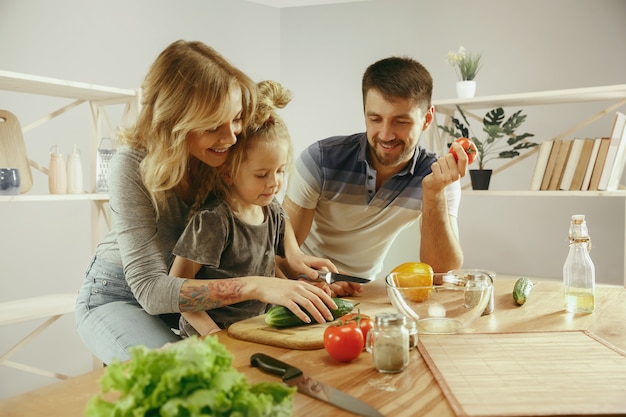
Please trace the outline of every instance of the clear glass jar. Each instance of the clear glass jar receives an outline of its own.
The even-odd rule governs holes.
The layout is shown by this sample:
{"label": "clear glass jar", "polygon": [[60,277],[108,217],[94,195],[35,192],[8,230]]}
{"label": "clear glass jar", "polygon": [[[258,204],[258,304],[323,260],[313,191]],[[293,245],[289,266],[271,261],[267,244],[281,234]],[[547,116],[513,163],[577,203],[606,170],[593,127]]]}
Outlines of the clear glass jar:
{"label": "clear glass jar", "polygon": [[374,326],[368,333],[366,344],[367,351],[371,353],[374,365],[377,370],[382,373],[397,373],[403,371],[408,364],[409,358],[409,332],[406,325],[406,316],[396,313],[382,313],[376,315]]}
{"label": "clear glass jar", "polygon": [[407,318],[406,324],[407,332],[408,330],[409,342],[409,351],[414,349],[417,348],[418,340],[418,334],[417,321],[413,320]]}
{"label": "clear glass jar", "polygon": [[563,267],[564,303],[567,312],[578,313],[591,313],[594,309],[595,299],[595,268],[592,260],[589,254],[591,246],[588,230],[584,215],[572,215],[569,231],[569,252]]}

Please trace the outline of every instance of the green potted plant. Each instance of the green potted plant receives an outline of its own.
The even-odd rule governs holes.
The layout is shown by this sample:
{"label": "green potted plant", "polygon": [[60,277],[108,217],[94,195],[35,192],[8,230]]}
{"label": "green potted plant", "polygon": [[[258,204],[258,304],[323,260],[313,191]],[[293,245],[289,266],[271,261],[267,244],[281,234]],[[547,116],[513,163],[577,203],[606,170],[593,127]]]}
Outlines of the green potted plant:
{"label": "green potted plant", "polygon": [[475,78],[481,66],[481,53],[467,53],[464,47],[462,45],[457,52],[449,51],[447,57],[447,62],[454,67],[456,73],[459,80],[456,85],[457,93],[458,98],[471,98],[475,96],[476,86]]}
{"label": "green potted plant", "polygon": [[[483,140],[478,139],[471,130],[470,124],[460,106],[456,106],[462,120],[451,118],[452,126],[439,125],[438,127],[455,139],[462,137],[469,138],[475,143],[477,150],[475,161],[478,165],[478,170],[470,170],[473,189],[488,189],[489,181],[492,171],[491,169],[485,169],[485,165],[491,160],[513,158],[519,156],[521,152],[539,145],[526,139],[535,135],[530,133],[516,134],[516,130],[523,124],[527,116],[519,110],[507,118],[502,107],[495,108],[487,112],[482,120],[482,129],[486,136]],[[474,177],[487,176],[486,185],[475,184]]]}

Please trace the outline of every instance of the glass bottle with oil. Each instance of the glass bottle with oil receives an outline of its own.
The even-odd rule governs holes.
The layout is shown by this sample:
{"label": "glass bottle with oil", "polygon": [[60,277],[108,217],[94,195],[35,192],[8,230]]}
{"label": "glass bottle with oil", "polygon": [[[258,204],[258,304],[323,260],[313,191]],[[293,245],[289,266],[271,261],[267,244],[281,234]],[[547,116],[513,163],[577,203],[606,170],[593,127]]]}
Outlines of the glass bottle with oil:
{"label": "glass bottle with oil", "polygon": [[584,215],[572,215],[569,231],[569,252],[563,267],[564,299],[566,312],[579,313],[591,313],[594,309],[595,281],[595,268],[593,263],[589,254],[591,246],[590,239],[586,222]]}

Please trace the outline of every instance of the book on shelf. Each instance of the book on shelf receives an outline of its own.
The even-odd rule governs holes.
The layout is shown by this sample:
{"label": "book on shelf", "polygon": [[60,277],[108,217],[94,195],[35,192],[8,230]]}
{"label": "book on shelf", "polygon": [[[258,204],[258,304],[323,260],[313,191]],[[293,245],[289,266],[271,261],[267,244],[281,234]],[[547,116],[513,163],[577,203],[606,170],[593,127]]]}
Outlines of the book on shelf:
{"label": "book on shelf", "polygon": [[570,185],[569,190],[582,190],[582,186],[585,174],[590,163],[590,158],[594,145],[595,139],[587,138],[585,139],[581,139],[582,143],[581,149],[577,164],[574,170]]}
{"label": "book on shelf", "polygon": [[603,137],[599,146],[597,155],[591,177],[589,185],[588,190],[597,191],[600,180],[604,167],[609,148],[610,142],[610,137]]}
{"label": "book on shelf", "polygon": [[550,181],[548,186],[548,190],[559,190],[564,171],[573,141],[571,140],[562,140],[556,160]]}
{"label": "book on shelf", "polygon": [[530,189],[532,191],[536,191],[540,190],[542,181],[546,170],[551,151],[553,144],[553,140],[547,140],[542,142],[539,149],[537,158],[535,166],[531,180]]}
{"label": "book on shelf", "polygon": [[554,168],[561,144],[564,141],[560,139],[553,139],[553,144],[551,148],[550,154],[542,180],[540,190],[547,190],[553,173],[554,172]]}
{"label": "book on shelf", "polygon": [[626,160],[626,138],[624,138],[624,134],[626,123],[626,114],[617,111],[616,114],[610,136],[610,143],[609,148],[598,186],[598,190],[605,191],[611,191],[617,189],[621,175],[623,171]]}
{"label": "book on shelf", "polygon": [[563,172],[560,182],[557,189],[564,190],[570,190],[575,171],[576,171],[583,146],[585,140],[581,138],[575,138],[570,141],[570,150],[564,165]]}
{"label": "book on shelf", "polygon": [[603,138],[593,138],[593,145],[589,160],[583,180],[580,190],[588,190],[591,179],[592,174],[596,161],[598,153],[599,148]]}

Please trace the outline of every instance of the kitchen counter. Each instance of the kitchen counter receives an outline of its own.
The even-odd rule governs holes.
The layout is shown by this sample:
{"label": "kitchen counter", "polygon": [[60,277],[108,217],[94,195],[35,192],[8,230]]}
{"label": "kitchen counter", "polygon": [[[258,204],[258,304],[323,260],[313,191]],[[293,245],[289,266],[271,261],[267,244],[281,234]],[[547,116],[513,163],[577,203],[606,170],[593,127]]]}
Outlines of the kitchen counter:
{"label": "kitchen counter", "polygon": [[[378,408],[383,415],[396,417],[431,416],[455,416],[454,412],[430,370],[417,350],[411,351],[409,367],[401,373],[391,375],[379,374],[373,367],[370,354],[365,352],[352,363],[339,363],[330,358],[324,349],[303,351],[286,349],[247,342],[231,338],[226,332],[219,332],[218,337],[233,355],[233,365],[253,383],[278,379],[249,366],[249,357],[259,351],[299,367],[305,373],[361,399]],[[596,288],[596,309],[592,314],[578,315],[564,312],[561,281],[535,280],[536,284],[526,304],[522,306],[514,305],[511,294],[516,277],[497,276],[495,283],[495,308],[493,314],[480,317],[474,325],[472,333],[585,330],[626,352],[626,288],[619,286],[607,286],[601,285]],[[27,417],[40,415],[66,417],[83,416],[84,407],[89,398],[99,392],[97,381],[104,371],[99,369],[92,372],[68,379],[22,395],[0,401],[0,414],[4,417]],[[352,414],[303,395],[296,393],[294,416],[352,416]],[[383,280],[363,286],[362,297],[371,303],[389,304]]]}

